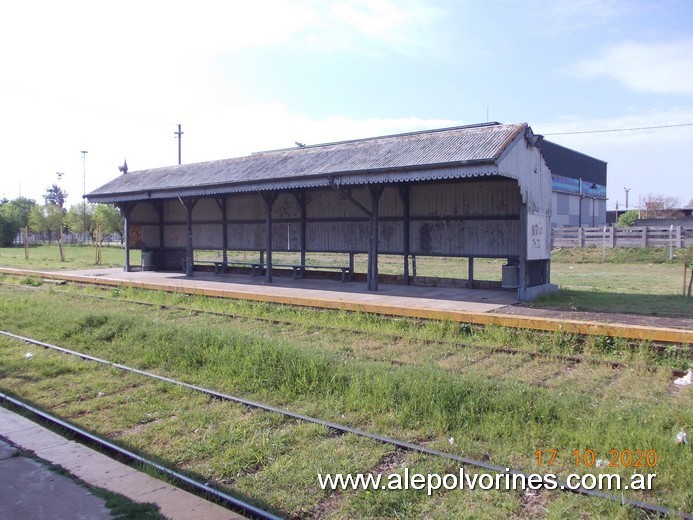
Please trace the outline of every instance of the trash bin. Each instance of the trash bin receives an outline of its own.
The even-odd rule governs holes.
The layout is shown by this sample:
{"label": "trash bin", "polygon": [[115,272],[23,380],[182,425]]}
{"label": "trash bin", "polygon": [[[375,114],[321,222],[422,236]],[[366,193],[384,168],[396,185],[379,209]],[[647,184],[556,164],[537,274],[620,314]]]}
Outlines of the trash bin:
{"label": "trash bin", "polygon": [[502,266],[502,274],[501,287],[505,289],[515,289],[519,287],[519,265],[514,265],[506,264]]}
{"label": "trash bin", "polygon": [[142,251],[141,256],[141,265],[142,271],[153,271],[155,267],[154,264],[154,251]]}

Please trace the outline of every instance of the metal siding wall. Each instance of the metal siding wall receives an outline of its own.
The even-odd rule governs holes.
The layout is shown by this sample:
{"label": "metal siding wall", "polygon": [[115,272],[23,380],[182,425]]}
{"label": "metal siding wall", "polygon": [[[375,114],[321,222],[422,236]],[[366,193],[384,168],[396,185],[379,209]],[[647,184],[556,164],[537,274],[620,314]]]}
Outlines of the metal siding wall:
{"label": "metal siding wall", "polygon": [[149,225],[145,224],[141,226],[141,240],[142,244],[135,244],[135,248],[140,248],[144,250],[157,248],[160,246],[159,241],[159,225]]}
{"label": "metal siding wall", "polygon": [[222,234],[222,224],[193,224],[192,226],[193,242],[193,248],[198,249],[223,249]]}
{"label": "metal siding wall", "polygon": [[158,224],[159,220],[158,213],[150,202],[138,202],[132,209],[130,215],[130,221],[133,223],[145,223]]}
{"label": "metal siding wall", "polygon": [[[273,206],[272,217],[274,219],[296,219],[300,218],[300,208],[295,196],[289,193],[279,194]],[[286,241],[286,235],[284,238],[284,244]],[[273,234],[273,241],[274,239],[274,232]],[[263,209],[263,215],[264,213],[264,207]]]}
{"label": "metal siding wall", "polygon": [[[164,216],[164,222],[185,222],[186,218],[186,210],[179,200],[175,199],[173,200],[165,201],[163,202]],[[167,241],[165,236],[165,241]]]}
{"label": "metal siding wall", "polygon": [[264,224],[258,223],[256,224],[249,223],[245,224],[229,224],[227,229],[228,235],[228,246],[230,250],[261,250],[265,248],[265,237]]}
{"label": "metal siding wall", "polygon": [[261,197],[257,194],[243,194],[229,197],[227,204],[227,218],[230,220],[265,220],[265,208]]}
{"label": "metal siding wall", "polygon": [[472,220],[468,221],[416,221],[411,223],[410,234],[411,254],[430,255],[494,257],[515,256],[519,254],[520,249],[520,225],[519,220],[485,221]]}
{"label": "metal siding wall", "polygon": [[538,148],[529,145],[525,139],[520,139],[503,160],[499,163],[499,171],[505,172],[517,178],[523,199],[527,206],[528,214],[537,214],[550,215],[551,209],[552,182],[550,170]]}
{"label": "metal siding wall", "polygon": [[517,178],[522,199],[526,206],[527,217],[525,221],[526,228],[519,230],[520,234],[526,242],[519,251],[529,260],[550,259],[551,233],[551,226],[550,219],[552,212],[552,183],[551,172],[539,148],[532,146],[524,138],[518,140],[499,164],[500,171]]}
{"label": "metal siding wall", "polygon": [[[273,251],[300,251],[300,224],[292,222],[293,223],[273,223],[272,230],[272,241]],[[287,234],[290,240],[287,243]]]}
{"label": "metal siding wall", "polygon": [[456,183],[445,183],[412,185],[410,192],[410,213],[412,217],[419,216],[423,217],[428,216],[518,216],[520,209],[520,200],[516,182],[512,180],[484,181],[471,181],[467,180]]}
{"label": "metal siding wall", "polygon": [[[519,255],[520,232],[518,219],[521,203],[517,181],[511,180],[465,180],[458,182],[441,182],[410,185],[410,204],[412,220],[410,224],[411,253],[420,255],[481,256],[501,257]],[[368,251],[369,223],[365,214],[349,200],[332,190],[320,189],[307,194],[307,217],[312,219],[329,218],[355,219],[335,222],[306,222],[306,250],[317,252]],[[228,249],[233,250],[260,250],[265,248],[264,206],[258,194],[228,196],[228,223]],[[193,212],[193,239],[195,248],[218,249],[223,248],[221,223],[202,224],[198,221],[219,221],[221,213],[214,199],[201,199]],[[165,247],[186,247],[185,210],[178,200],[164,202],[166,220],[178,223],[164,226]],[[403,220],[380,220],[380,253],[403,254]],[[273,222],[273,246],[275,251],[286,251],[288,234],[288,250],[298,251],[300,246],[300,226],[298,222],[285,223]],[[384,191],[380,202],[381,218],[402,218],[403,208],[397,188],[389,185]],[[283,193],[278,196],[273,208],[273,219],[298,219],[301,213],[293,194]],[[360,187],[352,189],[352,196],[369,209],[370,201],[366,188]],[[464,219],[465,215],[477,218],[488,217],[492,220]],[[154,239],[154,225],[147,238]],[[511,217],[507,220],[493,220],[494,217]]]}
{"label": "metal siding wall", "polygon": [[379,224],[379,252],[383,254],[402,254],[403,248],[403,231],[404,227],[403,222],[381,222]]}
{"label": "metal siding wall", "polygon": [[177,225],[164,225],[164,241],[167,248],[177,248],[175,247],[185,248],[187,244],[187,230],[186,225],[175,224]]}
{"label": "metal siding wall", "polygon": [[317,223],[313,222],[306,225],[306,246],[307,250],[312,251],[335,252],[346,251],[364,252],[368,250],[369,232],[369,222],[327,222]]}
{"label": "metal siding wall", "polygon": [[217,220],[221,220],[222,216],[221,210],[215,200],[210,198],[206,198],[204,199],[200,199],[193,208],[192,215],[193,222]]}
{"label": "metal siding wall", "polygon": [[[349,200],[332,189],[327,190],[318,190],[307,193],[307,210],[306,214],[307,218],[323,218],[327,217],[346,218],[354,217],[359,218],[365,217],[365,214]],[[353,198],[357,200],[367,208],[370,208],[370,204],[365,187],[352,188],[351,194]]]}
{"label": "metal siding wall", "polygon": [[[402,217],[404,210],[400,195],[396,187],[386,187],[380,199],[379,206],[380,211],[379,213],[381,217]],[[368,208],[370,208],[370,204],[363,204]]]}

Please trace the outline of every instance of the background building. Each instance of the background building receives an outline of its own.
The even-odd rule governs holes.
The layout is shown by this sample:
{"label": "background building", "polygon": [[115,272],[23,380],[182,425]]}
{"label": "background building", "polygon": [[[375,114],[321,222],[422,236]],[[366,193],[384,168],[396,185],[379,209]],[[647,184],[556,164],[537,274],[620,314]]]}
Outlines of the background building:
{"label": "background building", "polygon": [[607,163],[598,159],[583,154],[548,141],[543,140],[541,144],[541,151],[552,175],[552,205],[551,226],[555,228],[565,226],[602,226],[606,224],[606,205]]}

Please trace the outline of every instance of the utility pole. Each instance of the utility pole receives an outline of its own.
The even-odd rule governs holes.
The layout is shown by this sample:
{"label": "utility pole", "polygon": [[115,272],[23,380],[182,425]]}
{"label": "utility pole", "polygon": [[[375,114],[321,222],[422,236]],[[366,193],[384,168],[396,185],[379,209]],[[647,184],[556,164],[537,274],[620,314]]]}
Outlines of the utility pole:
{"label": "utility pole", "polygon": [[626,211],[628,211],[629,205],[629,199],[628,199],[630,188],[624,187],[625,195],[625,207]]}
{"label": "utility pole", "polygon": [[83,160],[83,234],[85,239],[87,232],[86,213],[86,198],[84,197],[86,194],[86,155],[89,151],[83,150],[81,152]]}
{"label": "utility pole", "polygon": [[178,131],[173,133],[174,134],[178,140],[178,163],[180,166],[181,162],[181,146],[182,136],[184,132],[181,131],[181,124],[178,124]]}

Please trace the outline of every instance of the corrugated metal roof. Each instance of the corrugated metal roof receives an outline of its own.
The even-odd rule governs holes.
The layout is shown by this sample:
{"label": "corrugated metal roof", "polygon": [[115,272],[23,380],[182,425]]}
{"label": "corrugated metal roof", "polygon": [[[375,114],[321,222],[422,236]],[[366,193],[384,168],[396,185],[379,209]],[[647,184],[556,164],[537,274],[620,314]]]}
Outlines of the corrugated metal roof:
{"label": "corrugated metal roof", "polygon": [[[435,130],[263,152],[243,157],[145,170],[123,174],[87,195],[91,201],[108,202],[153,198],[228,193],[242,191],[318,186],[334,182],[342,184],[354,184],[368,182],[390,182],[400,179],[452,178],[500,174],[494,166],[507,148],[528,126],[524,123],[508,125],[493,124]],[[439,171],[450,168],[449,172]]]}

